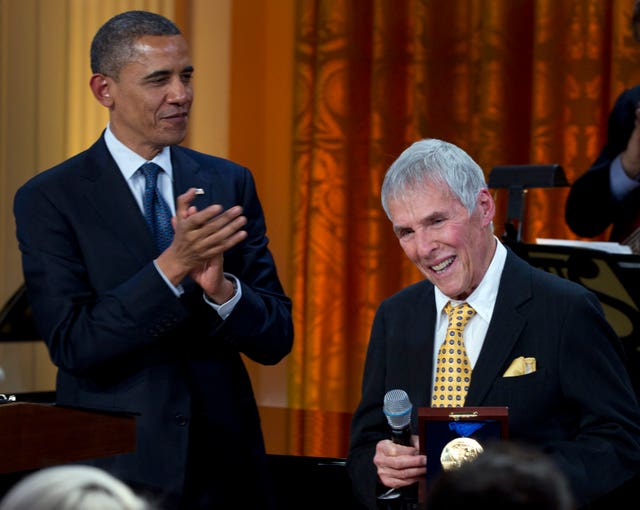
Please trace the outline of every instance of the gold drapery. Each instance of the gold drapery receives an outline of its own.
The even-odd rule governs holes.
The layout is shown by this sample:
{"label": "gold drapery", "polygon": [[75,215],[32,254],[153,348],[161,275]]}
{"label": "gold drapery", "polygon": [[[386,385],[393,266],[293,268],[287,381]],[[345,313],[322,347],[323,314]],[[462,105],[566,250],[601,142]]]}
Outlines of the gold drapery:
{"label": "gold drapery", "polygon": [[[386,168],[410,142],[426,137],[442,138],[463,147],[488,174],[493,166],[511,164],[561,164],[570,182],[587,169],[605,141],[607,116],[616,96],[625,88],[640,82],[640,45],[632,37],[630,23],[632,0],[298,0],[296,17],[293,158],[294,185],[293,294],[296,341],[289,363],[290,406],[352,412],[359,400],[360,382],[370,327],[377,305],[387,296],[421,277],[405,259],[380,206],[380,186]],[[531,189],[527,195],[523,240],[533,242],[536,237],[575,238],[564,223],[564,203],[568,188]],[[497,191],[496,235],[502,234],[507,199]]]}

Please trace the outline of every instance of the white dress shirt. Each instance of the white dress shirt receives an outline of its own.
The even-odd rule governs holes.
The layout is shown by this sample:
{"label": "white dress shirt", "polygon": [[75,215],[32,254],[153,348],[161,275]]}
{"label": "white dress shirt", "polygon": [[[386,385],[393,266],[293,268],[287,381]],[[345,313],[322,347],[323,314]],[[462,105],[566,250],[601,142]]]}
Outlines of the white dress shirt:
{"label": "white dress shirt", "polygon": [[[476,313],[465,326],[464,333],[465,345],[472,369],[476,363],[486,335],[492,316],[497,296],[500,280],[506,259],[507,250],[496,237],[496,250],[489,266],[479,285],[465,301],[475,309]],[[448,324],[448,318],[443,309],[450,300],[453,307],[463,302],[452,300],[441,292],[438,288],[434,287],[437,315],[433,359],[433,366],[436,367],[438,352],[444,340]],[[435,379],[435,369],[432,377]]]}

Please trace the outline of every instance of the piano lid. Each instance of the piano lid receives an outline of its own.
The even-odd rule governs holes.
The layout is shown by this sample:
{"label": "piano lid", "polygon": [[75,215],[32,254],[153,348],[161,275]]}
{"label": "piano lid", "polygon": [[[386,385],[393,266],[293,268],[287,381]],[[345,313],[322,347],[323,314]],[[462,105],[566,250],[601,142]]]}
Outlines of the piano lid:
{"label": "piano lid", "polygon": [[0,311],[0,342],[31,341],[39,341],[41,337],[38,332],[31,312],[31,308],[27,298],[26,288],[23,283],[13,294]]}

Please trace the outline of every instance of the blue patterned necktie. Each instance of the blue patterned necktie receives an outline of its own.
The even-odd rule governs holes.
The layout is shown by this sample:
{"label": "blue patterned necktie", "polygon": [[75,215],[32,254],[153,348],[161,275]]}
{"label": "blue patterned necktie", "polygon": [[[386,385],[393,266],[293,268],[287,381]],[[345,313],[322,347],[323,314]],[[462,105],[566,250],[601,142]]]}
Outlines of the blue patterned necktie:
{"label": "blue patterned necktie", "polygon": [[432,407],[463,407],[471,378],[471,366],[467,355],[463,333],[464,328],[475,313],[474,309],[465,302],[454,308],[449,301],[444,309],[449,318],[448,326],[445,339],[439,351],[437,362],[435,381],[432,398]]}
{"label": "blue patterned necktie", "polygon": [[140,167],[140,171],[145,175],[145,189],[143,199],[144,216],[161,253],[171,244],[173,237],[173,229],[171,223],[172,214],[168,205],[160,193],[157,186],[157,179],[159,172],[163,169],[155,163],[148,162]]}

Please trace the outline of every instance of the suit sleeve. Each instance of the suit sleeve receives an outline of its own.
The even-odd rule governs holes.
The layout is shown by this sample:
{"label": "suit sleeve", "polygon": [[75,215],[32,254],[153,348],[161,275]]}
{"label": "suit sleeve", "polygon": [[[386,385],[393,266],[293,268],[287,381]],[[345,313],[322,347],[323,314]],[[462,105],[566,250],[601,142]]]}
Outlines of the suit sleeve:
{"label": "suit sleeve", "polygon": [[[164,330],[171,329],[186,317],[186,311],[164,282],[153,265],[151,258],[134,268],[116,251],[120,248],[114,245],[110,251],[103,250],[102,273],[88,266],[87,261],[91,256],[84,248],[84,242],[94,243],[97,225],[88,228],[87,232],[80,231],[80,223],[91,218],[91,214],[82,208],[82,196],[72,197],[77,209],[70,213],[69,201],[53,199],[58,191],[49,181],[36,180],[21,187],[14,198],[14,211],[25,279],[29,300],[38,329],[49,349],[52,361],[59,367],[72,372],[82,373],[155,343]],[[116,284],[108,274],[119,265],[120,280]]]}
{"label": "suit sleeve", "polygon": [[624,91],[617,99],[609,116],[607,136],[607,140],[598,157],[591,167],[572,184],[565,207],[565,219],[567,224],[576,235],[587,237],[594,237],[600,234],[612,224],[620,214],[619,210],[620,206],[615,200],[611,192],[609,177],[610,166],[614,159],[625,149],[634,127],[636,102],[640,97],[640,86]]}
{"label": "suit sleeve", "polygon": [[640,413],[630,379],[624,365],[624,355],[621,344],[603,315],[600,304],[595,295],[585,292],[582,299],[574,300],[572,306],[567,309],[566,320],[562,323],[561,342],[557,369],[564,399],[557,413],[558,419],[577,410],[575,435],[564,438],[542,440],[545,447],[554,457],[560,466],[568,475],[575,492],[582,500],[577,503],[583,504],[606,493],[624,481],[639,473],[640,461]]}
{"label": "suit sleeve", "polygon": [[235,275],[240,280],[242,287],[242,298],[226,321],[229,334],[228,339],[233,345],[255,361],[266,364],[276,364],[292,349],[293,329],[291,314],[292,303],[285,295],[278,276],[275,262],[269,249],[265,218],[252,175],[247,169],[243,169],[243,177],[239,182],[239,194],[247,222],[245,229],[249,235],[245,241],[225,254],[225,270]]}

